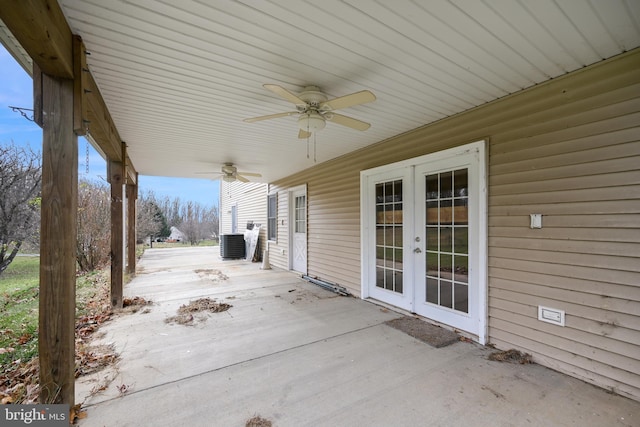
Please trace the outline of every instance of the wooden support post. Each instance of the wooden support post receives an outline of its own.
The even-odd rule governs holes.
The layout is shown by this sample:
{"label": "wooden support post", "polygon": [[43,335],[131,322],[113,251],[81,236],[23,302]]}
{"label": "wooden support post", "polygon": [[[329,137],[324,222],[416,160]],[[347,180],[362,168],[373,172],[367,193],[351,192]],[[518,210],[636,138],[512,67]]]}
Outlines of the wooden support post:
{"label": "wooden support post", "polygon": [[123,196],[124,170],[122,162],[113,161],[109,161],[109,180],[111,187],[111,303],[113,308],[122,308],[123,292],[123,269],[124,265],[123,246],[124,242],[123,235]]}
{"label": "wooden support post", "polygon": [[126,187],[127,203],[128,201],[127,210],[127,273],[132,275],[135,274],[136,268],[136,242],[137,238],[136,233],[136,204],[138,189],[137,184],[127,184]]}
{"label": "wooden support post", "polygon": [[40,401],[44,403],[62,403],[74,405],[75,363],[75,290],[77,223],[78,177],[78,154],[77,137],[73,131],[73,80],[51,77],[45,74],[36,73],[40,81],[33,87],[40,91],[42,114],[35,113],[42,118],[43,132],[42,163],[41,241],[40,246],[39,325]]}

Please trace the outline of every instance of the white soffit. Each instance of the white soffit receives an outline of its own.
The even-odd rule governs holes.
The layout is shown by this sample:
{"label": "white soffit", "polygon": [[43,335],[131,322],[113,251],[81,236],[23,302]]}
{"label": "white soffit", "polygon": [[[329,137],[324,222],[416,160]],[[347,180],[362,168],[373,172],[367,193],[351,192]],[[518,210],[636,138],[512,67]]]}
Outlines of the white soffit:
{"label": "white soffit", "polygon": [[513,0],[390,1],[258,1],[60,0],[72,31],[82,37],[89,52],[88,62],[136,169],[143,175],[202,177],[201,172],[218,172],[223,162],[235,162],[239,170],[262,173],[262,181],[272,181],[315,165],[313,143],[297,139],[296,116],[248,124],[242,119],[293,110],[292,105],[261,86],[265,83],[276,83],[297,94],[307,85],[316,85],[331,98],[366,89],[376,93],[376,102],[345,109],[341,113],[373,124],[364,133],[331,123],[315,137],[316,159],[319,163],[532,86],[634,48],[640,44],[640,3],[636,0],[517,1]]}

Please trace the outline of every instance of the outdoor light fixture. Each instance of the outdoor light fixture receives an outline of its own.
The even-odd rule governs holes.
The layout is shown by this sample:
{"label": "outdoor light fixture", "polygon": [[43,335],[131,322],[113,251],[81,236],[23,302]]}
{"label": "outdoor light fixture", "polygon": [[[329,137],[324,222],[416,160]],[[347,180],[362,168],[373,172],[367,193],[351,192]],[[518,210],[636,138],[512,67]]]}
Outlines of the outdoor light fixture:
{"label": "outdoor light fixture", "polygon": [[309,112],[302,114],[298,120],[298,124],[300,129],[304,131],[312,133],[321,130],[325,127],[326,123],[324,117],[320,114],[314,111],[309,111]]}

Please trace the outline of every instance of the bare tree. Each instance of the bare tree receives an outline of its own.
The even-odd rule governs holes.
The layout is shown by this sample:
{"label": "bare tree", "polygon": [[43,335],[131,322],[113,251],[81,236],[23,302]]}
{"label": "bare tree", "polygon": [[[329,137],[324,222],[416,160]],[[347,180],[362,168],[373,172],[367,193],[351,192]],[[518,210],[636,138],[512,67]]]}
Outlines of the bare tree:
{"label": "bare tree", "polygon": [[171,198],[167,196],[162,199],[163,200],[158,201],[158,205],[163,213],[166,219],[168,227],[179,227],[183,221],[182,214],[182,203],[179,197]]}
{"label": "bare tree", "polygon": [[138,199],[137,218],[137,240],[144,240],[145,238],[162,237],[167,237],[170,233],[165,216],[153,192],[150,191],[141,193]]}
{"label": "bare tree", "polygon": [[109,262],[110,256],[110,189],[102,182],[80,179],[78,189],[78,210],[77,219],[78,223],[77,256],[78,267],[82,271],[90,271],[103,266]]}
{"label": "bare tree", "polygon": [[18,253],[23,243],[27,240],[37,235],[39,229],[40,197],[42,172],[41,167],[41,154],[28,147],[18,147],[12,142],[6,146],[0,146],[0,275],[8,267]]}
{"label": "bare tree", "polygon": [[182,208],[182,222],[179,228],[184,235],[187,241],[192,245],[197,244],[200,239],[199,225],[201,213],[201,208],[199,204],[189,201]]}
{"label": "bare tree", "polygon": [[181,213],[182,222],[179,228],[191,245],[195,245],[200,241],[208,238],[212,238],[217,229],[218,219],[217,208],[213,207],[208,209],[198,203],[190,201],[182,206]]}
{"label": "bare tree", "polygon": [[179,197],[171,198],[167,196],[159,200],[152,191],[141,192],[138,201],[138,208],[137,227],[139,240],[151,236],[169,237],[170,233],[170,227],[176,227],[182,232],[188,242],[193,245],[204,239],[213,237],[218,229],[218,212],[217,207],[208,208],[198,203],[191,201],[182,202]]}

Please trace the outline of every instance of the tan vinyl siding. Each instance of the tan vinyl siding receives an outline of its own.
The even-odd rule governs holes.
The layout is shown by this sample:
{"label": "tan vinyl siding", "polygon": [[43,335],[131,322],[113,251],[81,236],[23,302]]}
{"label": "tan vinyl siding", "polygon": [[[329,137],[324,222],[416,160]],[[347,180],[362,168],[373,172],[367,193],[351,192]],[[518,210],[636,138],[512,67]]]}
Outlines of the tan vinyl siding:
{"label": "tan vinyl siding", "polygon": [[[543,363],[630,396],[640,397],[640,215],[640,88],[636,85],[575,101],[571,115],[548,121],[556,125],[536,124],[511,133],[515,138],[493,137],[491,146],[489,197],[490,215],[489,241],[490,311],[490,334],[492,342],[501,347],[515,346],[532,354]],[[536,321],[539,304],[564,310],[567,314],[565,328]],[[508,218],[528,213],[543,213],[543,230],[532,230]],[[608,105],[599,98],[606,98]]]}
{"label": "tan vinyl siding", "polygon": [[[501,348],[516,348],[533,354],[535,361],[640,400],[640,127],[640,50],[630,53],[380,143],[274,183],[271,188],[286,196],[288,188],[307,184],[309,212],[308,247],[309,274],[346,286],[357,296],[360,292],[360,171],[484,139],[488,140],[488,185],[489,341]],[[543,305],[567,311],[565,328],[537,321],[537,307]],[[529,229],[530,213],[543,213],[543,229]],[[286,226],[279,230],[278,246],[287,247]],[[286,222],[287,202],[279,197],[279,213]],[[283,256],[277,264],[286,267]]]}
{"label": "tan vinyl siding", "polygon": [[220,234],[230,233],[232,228],[231,221],[231,206],[235,204],[237,206],[238,220],[238,232],[243,233],[249,221],[253,221],[254,224],[261,224],[259,246],[259,253],[266,248],[267,206],[267,185],[262,183],[242,183],[238,181],[230,183],[221,181],[220,212]]}

